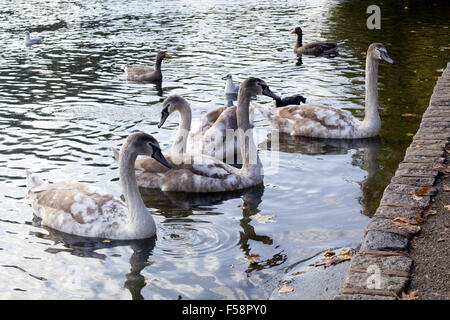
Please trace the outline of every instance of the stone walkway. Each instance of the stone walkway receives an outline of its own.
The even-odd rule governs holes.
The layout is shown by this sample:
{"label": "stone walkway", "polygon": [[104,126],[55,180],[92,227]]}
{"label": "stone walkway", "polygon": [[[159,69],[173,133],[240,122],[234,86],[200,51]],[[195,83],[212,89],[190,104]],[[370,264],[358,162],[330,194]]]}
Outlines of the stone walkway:
{"label": "stone walkway", "polygon": [[[342,288],[334,299],[338,300],[369,299],[387,299],[391,300],[398,299],[407,288],[412,273],[413,260],[409,253],[412,237],[420,233],[422,225],[432,209],[432,202],[436,195],[438,189],[434,186],[439,173],[446,170],[443,164],[445,159],[445,148],[450,138],[450,62],[442,75],[438,80],[431,98],[429,106],[423,116],[420,127],[406,153],[404,160],[400,163],[395,175],[385,190],[378,209],[366,228],[366,233],[359,252],[352,259]],[[433,263],[433,254],[429,254],[430,263]]]}

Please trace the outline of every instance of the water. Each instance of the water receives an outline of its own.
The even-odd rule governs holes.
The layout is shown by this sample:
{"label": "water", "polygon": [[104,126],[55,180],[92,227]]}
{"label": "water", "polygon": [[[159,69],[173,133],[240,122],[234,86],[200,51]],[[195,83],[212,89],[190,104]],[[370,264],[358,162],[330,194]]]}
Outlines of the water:
{"label": "water", "polygon": [[[285,1],[278,3],[211,1],[38,1],[22,1],[0,3],[0,153],[0,283],[0,298],[166,299],[265,299],[276,288],[273,279],[290,265],[332,248],[358,246],[369,218],[374,212],[383,192],[417,129],[439,72],[448,59],[448,6],[444,3],[404,9],[402,5],[386,3],[382,10],[382,30],[368,31],[365,26],[367,1]],[[238,82],[250,75],[264,79],[273,91],[282,96],[302,93],[311,102],[328,104],[351,110],[356,117],[363,117],[365,52],[370,42],[383,42],[396,65],[381,64],[379,72],[379,101],[383,127],[379,138],[360,141],[334,141],[282,138],[279,151],[260,150],[266,173],[263,188],[196,198],[143,189],[144,198],[158,226],[157,239],[134,242],[101,241],[73,237],[40,227],[25,199],[25,169],[31,170],[50,180],[67,179],[90,183],[121,195],[117,169],[109,148],[120,146],[127,135],[138,129],[153,134],[166,149],[177,127],[177,116],[170,117],[163,129],[157,130],[162,100],[173,92],[182,95],[192,103],[194,120],[212,108],[224,105],[222,76],[230,72]],[[163,62],[164,80],[161,89],[152,84],[133,84],[125,82],[122,64],[152,62],[158,50],[167,50],[174,58]],[[306,41],[330,39],[343,42],[337,56],[299,59],[292,53],[295,37],[288,32],[299,23],[304,29]],[[270,135],[269,124],[257,113],[255,134],[261,149]],[[23,33],[27,28],[33,36],[45,36],[45,43],[27,50],[23,46]],[[255,213],[275,215],[273,223],[262,224],[248,218]],[[273,103],[263,96],[258,102],[266,106]],[[277,170],[271,159],[278,159],[279,166]],[[252,264],[248,257],[257,257]]]}

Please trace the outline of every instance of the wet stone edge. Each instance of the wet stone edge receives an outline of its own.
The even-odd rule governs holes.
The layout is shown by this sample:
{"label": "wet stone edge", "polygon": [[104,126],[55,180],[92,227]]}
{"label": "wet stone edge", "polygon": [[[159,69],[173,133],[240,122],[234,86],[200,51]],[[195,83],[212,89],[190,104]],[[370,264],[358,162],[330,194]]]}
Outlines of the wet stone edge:
{"label": "wet stone edge", "polygon": [[379,207],[365,229],[365,236],[359,252],[354,256],[348,269],[343,287],[333,300],[397,300],[409,282],[413,260],[408,256],[410,238],[420,231],[420,222],[424,212],[430,205],[436,190],[433,186],[438,175],[436,167],[444,162],[445,149],[450,139],[450,65],[450,61],[436,84],[427,109],[424,113],[420,126],[405,154],[404,158],[390,183],[385,190]]}

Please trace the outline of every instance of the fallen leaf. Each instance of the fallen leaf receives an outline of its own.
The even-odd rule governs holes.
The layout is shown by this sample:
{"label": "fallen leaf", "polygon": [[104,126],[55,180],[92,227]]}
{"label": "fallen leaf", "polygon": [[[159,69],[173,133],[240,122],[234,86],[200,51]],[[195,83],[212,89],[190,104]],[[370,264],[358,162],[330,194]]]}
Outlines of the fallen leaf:
{"label": "fallen leaf", "polygon": [[400,297],[398,298],[401,300],[413,300],[418,299],[418,290],[414,290],[409,293],[402,292]]}
{"label": "fallen leaf", "polygon": [[282,294],[287,293],[294,291],[294,288],[291,286],[285,286],[281,287],[278,291],[278,293]]}
{"label": "fallen leaf", "polygon": [[431,210],[431,209],[427,211],[426,211],[424,215],[424,218],[426,218],[430,215],[434,215],[438,213],[437,212],[436,210]]}
{"label": "fallen leaf", "polygon": [[317,262],[313,264],[309,265],[310,266],[316,267],[321,266],[327,267],[338,264],[345,261],[350,260],[351,260],[351,256],[347,255],[346,256],[338,257],[340,258],[328,259],[322,260],[321,262]]}
{"label": "fallen leaf", "polygon": [[347,250],[339,254],[336,255],[340,257],[345,257],[350,255],[350,249]]}
{"label": "fallen leaf", "polygon": [[364,50],[362,53],[362,55],[366,55],[367,54]]}
{"label": "fallen leaf", "polygon": [[450,167],[448,166],[446,166],[442,164],[437,164],[432,167],[432,170],[435,170],[443,173],[446,174],[450,173]]}
{"label": "fallen leaf", "polygon": [[328,251],[325,251],[323,255],[325,256],[323,257],[329,258],[335,256],[335,252],[330,250],[326,250]]}
{"label": "fallen leaf", "polygon": [[276,216],[274,214],[270,215],[262,215],[259,213],[256,214],[249,217],[249,218],[263,224],[271,222],[276,222],[275,220],[271,220]]}
{"label": "fallen leaf", "polygon": [[423,223],[424,221],[424,219],[419,217],[416,217],[415,220],[419,223]]}
{"label": "fallen leaf", "polygon": [[416,195],[422,195],[426,194],[426,193],[430,188],[431,187],[427,186],[425,187],[424,187],[415,192]]}
{"label": "fallen leaf", "polygon": [[414,200],[418,201],[422,200],[422,197],[420,197],[415,194],[412,195],[412,196]]}
{"label": "fallen leaf", "polygon": [[418,114],[408,113],[404,113],[400,115],[403,117],[416,117],[417,115]]}
{"label": "fallen leaf", "polygon": [[413,218],[401,217],[397,217],[393,219],[393,224],[400,228],[410,230],[408,231],[413,231],[415,232],[420,230],[421,229],[420,226],[416,225],[419,223],[414,219]]}
{"label": "fallen leaf", "polygon": [[407,136],[414,136],[414,133],[406,133]]}
{"label": "fallen leaf", "polygon": [[149,282],[154,282],[159,280],[157,278],[153,278],[151,279],[146,279],[144,280],[144,284],[147,284]]}
{"label": "fallen leaf", "polygon": [[248,261],[252,264],[255,264],[257,259],[261,256],[258,254],[250,254],[250,256],[246,257]]}

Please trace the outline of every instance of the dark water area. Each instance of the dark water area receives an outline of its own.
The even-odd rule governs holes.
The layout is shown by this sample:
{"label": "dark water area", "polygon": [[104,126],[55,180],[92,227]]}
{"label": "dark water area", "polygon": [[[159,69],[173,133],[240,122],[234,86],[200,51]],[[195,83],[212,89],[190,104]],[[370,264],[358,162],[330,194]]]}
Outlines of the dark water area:
{"label": "dark water area", "polygon": [[[266,299],[276,287],[273,279],[291,265],[334,248],[357,248],[363,237],[364,229],[377,207],[381,197],[419,126],[437,78],[449,59],[449,6],[447,2],[371,1],[180,1],[30,1],[0,2],[0,202],[0,299],[176,299],[180,296],[184,299]],[[26,199],[25,170],[30,170],[51,181],[64,179],[89,183],[121,196],[117,167],[110,151],[110,147],[120,147],[126,136],[137,130],[148,132],[158,139],[163,149],[169,149],[178,126],[178,116],[170,116],[164,128],[157,129],[163,99],[172,94],[180,94],[192,104],[194,121],[213,108],[225,105],[223,76],[230,72],[237,83],[252,75],[264,79],[273,91],[282,96],[301,94],[311,103],[320,103],[349,110],[361,120],[364,115],[364,91],[365,54],[371,42],[383,42],[395,64],[379,63],[379,110],[382,121],[381,136],[371,139],[344,141],[281,137],[279,151],[263,148],[271,135],[270,124],[256,111],[255,134],[265,171],[264,186],[236,192],[198,196],[142,190],[144,200],[157,224],[157,237],[144,241],[104,241],[71,236],[39,226]],[[157,50],[165,50],[173,56],[162,63],[164,77],[162,85],[129,83],[124,78],[123,65],[133,63],[153,64]],[[341,43],[338,54],[330,57],[297,57],[292,51],[295,39],[289,30],[298,25],[303,27],[305,41],[333,40]],[[381,30],[368,30],[366,8],[374,3],[381,7]],[[42,44],[26,49],[23,44],[24,30],[45,38]],[[249,217],[258,213],[265,216],[274,215],[273,222],[263,224]],[[257,101],[269,107],[274,103],[264,96]]]}

